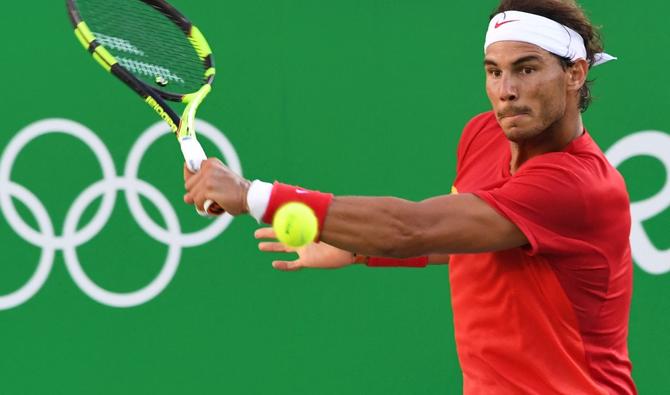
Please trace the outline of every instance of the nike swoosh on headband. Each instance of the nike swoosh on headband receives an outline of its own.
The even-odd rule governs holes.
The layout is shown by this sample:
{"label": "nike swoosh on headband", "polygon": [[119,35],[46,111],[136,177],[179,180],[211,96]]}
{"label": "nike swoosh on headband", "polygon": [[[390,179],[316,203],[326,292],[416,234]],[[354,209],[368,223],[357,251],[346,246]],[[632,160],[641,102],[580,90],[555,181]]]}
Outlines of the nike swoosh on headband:
{"label": "nike swoosh on headband", "polygon": [[513,22],[517,22],[520,20],[510,20],[506,21],[498,22],[495,24],[495,29],[499,28],[500,27],[505,24]]}

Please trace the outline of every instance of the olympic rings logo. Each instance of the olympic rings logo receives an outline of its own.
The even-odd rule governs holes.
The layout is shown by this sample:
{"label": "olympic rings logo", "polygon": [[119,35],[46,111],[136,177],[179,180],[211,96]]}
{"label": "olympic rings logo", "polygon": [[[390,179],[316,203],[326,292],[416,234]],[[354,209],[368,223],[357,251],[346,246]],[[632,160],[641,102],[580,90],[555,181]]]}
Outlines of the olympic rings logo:
{"label": "olympic rings logo", "polygon": [[636,156],[650,156],[657,159],[664,165],[666,174],[666,183],[657,194],[649,198],[631,204],[631,213],[632,221],[630,238],[633,258],[638,265],[649,274],[660,275],[670,272],[670,250],[660,251],[654,246],[643,226],[643,222],[660,214],[670,207],[670,135],[659,131],[641,131],[625,137],[617,142],[607,151],[606,155],[613,166],[617,167],[625,161]]}
{"label": "olympic rings logo", "polygon": [[[165,122],[158,122],[145,131],[132,146],[122,176],[117,175],[111,155],[105,145],[95,133],[79,123],[64,119],[46,119],[29,125],[20,131],[9,143],[0,157],[0,210],[11,228],[25,241],[42,249],[37,268],[28,281],[16,291],[0,296],[0,310],[8,309],[19,306],[34,296],[42,287],[50,273],[57,251],[62,251],[67,270],[78,287],[91,298],[102,304],[114,307],[132,307],[148,302],[162,292],[171,281],[179,265],[182,248],[203,245],[222,233],[232,221],[232,217],[226,214],[218,218],[202,230],[190,233],[182,233],[180,223],[173,207],[159,190],[137,177],[141,160],[152,143],[160,137],[171,132]],[[67,212],[62,231],[57,235],[50,216],[43,204],[31,191],[11,180],[11,172],[16,159],[25,146],[35,139],[51,133],[62,133],[77,138],[86,144],[96,156],[102,171],[102,179],[87,187],[75,200]],[[146,286],[136,291],[125,293],[110,292],[93,282],[83,269],[77,254],[77,248],[94,238],[107,223],[116,203],[117,191],[125,191],[126,202],[135,221],[149,236],[168,247],[167,257],[158,275]],[[226,137],[211,124],[197,119],[196,126],[200,135],[205,136],[214,143],[230,168],[240,175],[242,170],[236,151]],[[140,195],[149,200],[158,210],[167,227],[161,227],[147,214],[140,202]],[[23,220],[16,210],[12,198],[21,202],[29,209],[36,220],[38,229],[34,229]],[[83,213],[99,197],[103,197],[100,206],[90,222],[81,227],[80,223]]]}
{"label": "olympic rings logo", "polygon": [[[163,291],[171,281],[179,265],[182,249],[206,244],[224,231],[233,219],[227,214],[218,218],[202,230],[190,233],[183,233],[176,213],[164,195],[149,183],[137,178],[140,162],[151,144],[161,136],[171,133],[168,126],[159,121],[141,134],[130,150],[122,176],[118,176],[110,153],[98,136],[83,125],[67,119],[46,119],[29,125],[20,131],[10,142],[0,157],[0,210],[11,228],[25,241],[42,249],[38,266],[28,281],[16,291],[0,296],[0,310],[17,307],[33,297],[43,286],[52,268],[57,251],[62,251],[66,267],[77,286],[91,298],[102,304],[114,307],[133,307],[150,301]],[[27,144],[40,137],[52,133],[62,133],[79,139],[89,147],[98,159],[102,173],[102,179],[89,186],[75,200],[67,212],[61,234],[57,236],[50,216],[41,201],[28,189],[11,181],[11,171],[18,156]],[[159,274],[146,286],[136,291],[125,293],[112,292],[101,287],[91,280],[82,268],[76,249],[96,236],[108,222],[116,203],[117,191],[125,191],[126,202],[136,223],[152,238],[169,247],[167,257]],[[665,186],[654,196],[631,204],[632,225],[631,240],[633,258],[642,269],[651,274],[661,275],[670,272],[670,250],[659,251],[650,240],[642,223],[670,208],[670,135],[657,131],[643,131],[627,136],[616,143],[605,153],[615,168],[630,158],[642,155],[654,157],[665,166],[667,176]],[[240,162],[235,149],[223,134],[211,124],[197,119],[196,124],[200,134],[213,142],[231,169],[242,175]],[[141,205],[140,194],[153,203],[158,209],[166,225],[165,229],[154,222]],[[12,198],[19,200],[29,209],[37,222],[37,230],[28,225],[16,211]],[[102,196],[101,206],[88,224],[80,228],[81,217],[90,204]]]}

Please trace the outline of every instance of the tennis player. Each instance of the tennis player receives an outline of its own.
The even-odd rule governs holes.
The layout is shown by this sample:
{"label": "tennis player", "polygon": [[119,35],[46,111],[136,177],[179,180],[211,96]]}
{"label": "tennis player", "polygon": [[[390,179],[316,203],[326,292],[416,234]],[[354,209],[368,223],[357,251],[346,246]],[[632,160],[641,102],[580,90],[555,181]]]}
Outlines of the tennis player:
{"label": "tennis player", "polygon": [[[235,174],[216,159],[209,159],[195,176],[186,170],[186,202],[200,207],[209,198],[233,215],[249,213],[261,222],[270,223],[276,210],[288,201],[300,201],[310,205],[319,219],[319,243],[300,250],[298,260],[274,262],[276,269],[295,270],[304,267],[342,267],[358,261],[373,266],[418,266],[449,262],[456,342],[463,374],[464,394],[636,394],[627,347],[629,311],[632,291],[632,264],[628,238],[630,226],[629,200],[622,176],[611,166],[582,123],[582,115],[591,101],[587,76],[589,69],[615,58],[604,53],[599,36],[578,5],[573,0],[502,0],[489,23],[485,43],[486,91],[493,110],[476,116],[465,126],[457,151],[457,173],[452,194],[415,202],[389,197],[342,197],[278,183],[251,182]],[[263,251],[286,251],[273,241],[259,244]],[[270,228],[257,231],[258,238],[273,237]]]}

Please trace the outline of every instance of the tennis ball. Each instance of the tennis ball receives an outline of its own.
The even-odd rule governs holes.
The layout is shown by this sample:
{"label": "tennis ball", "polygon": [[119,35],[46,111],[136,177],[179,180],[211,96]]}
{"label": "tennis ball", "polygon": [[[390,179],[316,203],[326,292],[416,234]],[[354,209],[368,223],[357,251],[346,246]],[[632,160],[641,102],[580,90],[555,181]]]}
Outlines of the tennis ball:
{"label": "tennis ball", "polygon": [[317,235],[318,227],[318,221],[312,209],[308,206],[299,202],[290,202],[280,207],[275,214],[272,225],[278,240],[285,245],[290,247],[297,248],[302,247],[314,241]]}

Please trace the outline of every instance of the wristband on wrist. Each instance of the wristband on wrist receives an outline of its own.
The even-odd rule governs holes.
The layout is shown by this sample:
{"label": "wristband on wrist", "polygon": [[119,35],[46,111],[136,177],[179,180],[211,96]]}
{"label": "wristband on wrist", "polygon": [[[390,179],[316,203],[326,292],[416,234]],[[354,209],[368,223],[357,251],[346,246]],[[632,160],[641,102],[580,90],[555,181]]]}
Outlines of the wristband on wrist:
{"label": "wristband on wrist", "polygon": [[260,223],[261,221],[267,224],[272,224],[274,216],[277,210],[285,204],[291,202],[299,202],[303,203],[312,209],[318,221],[318,229],[315,241],[319,241],[321,232],[323,228],[328,209],[333,199],[333,194],[319,192],[277,182],[270,184],[256,180],[252,182],[247,194],[247,204],[249,208],[249,213]]}
{"label": "wristband on wrist", "polygon": [[258,223],[262,223],[262,218],[267,209],[273,186],[272,184],[258,180],[254,180],[251,184],[247,193],[247,206],[249,210],[249,213]]}

